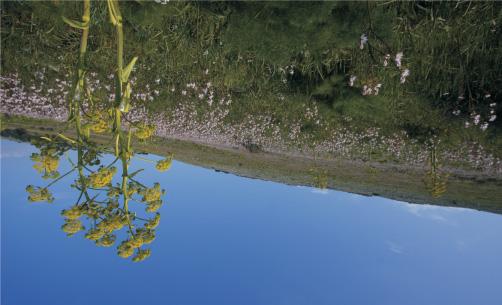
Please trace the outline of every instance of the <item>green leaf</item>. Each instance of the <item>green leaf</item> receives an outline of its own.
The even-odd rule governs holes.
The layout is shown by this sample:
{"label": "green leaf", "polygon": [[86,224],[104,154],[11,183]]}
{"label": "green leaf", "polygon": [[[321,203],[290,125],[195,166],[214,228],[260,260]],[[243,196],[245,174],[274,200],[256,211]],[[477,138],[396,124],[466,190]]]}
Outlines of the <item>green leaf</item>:
{"label": "green leaf", "polygon": [[129,178],[132,178],[145,169],[140,169],[134,172],[129,175]]}
{"label": "green leaf", "polygon": [[127,82],[127,81],[134,66],[138,58],[136,55],[127,66],[123,69],[122,74],[122,82]]}
{"label": "green leaf", "polygon": [[126,87],[123,97],[122,95],[122,100],[119,107],[120,111],[126,113],[129,111],[131,88],[131,87],[129,83],[126,86]]}
{"label": "green leaf", "polygon": [[72,27],[80,29],[85,30],[89,28],[89,21],[84,22],[72,20],[67,18],[64,16],[62,16],[62,20],[66,23]]}

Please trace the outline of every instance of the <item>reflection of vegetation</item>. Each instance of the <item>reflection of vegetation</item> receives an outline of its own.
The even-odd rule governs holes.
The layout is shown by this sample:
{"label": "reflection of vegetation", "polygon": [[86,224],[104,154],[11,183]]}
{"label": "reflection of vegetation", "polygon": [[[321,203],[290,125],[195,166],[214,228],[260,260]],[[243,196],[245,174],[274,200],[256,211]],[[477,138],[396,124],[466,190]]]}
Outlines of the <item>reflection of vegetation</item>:
{"label": "reflection of vegetation", "polygon": [[[125,258],[135,255],[133,261],[142,261],[150,255],[150,250],[142,247],[155,239],[155,229],[161,220],[158,211],[162,204],[161,196],[164,192],[157,182],[150,188],[135,179],[142,170],[129,172],[130,159],[134,154],[131,144],[134,128],[137,139],[146,140],[154,134],[153,126],[128,121],[128,130],[122,125],[123,113],[128,113],[131,87],[128,78],[136,61],[136,57],[124,68],[122,63],[124,42],[122,30],[122,18],[117,0],[108,0],[108,12],[117,34],[117,65],[115,77],[115,97],[112,105],[93,97],[93,92],[87,86],[86,77],[86,53],[90,19],[90,0],[84,0],[84,11],[81,22],[63,18],[70,26],[82,30],[80,44],[78,65],[68,104],[70,111],[68,122],[74,127],[76,136],[71,138],[61,134],[51,138],[45,136],[37,142],[41,152],[32,156],[37,171],[43,174],[42,178],[54,180],[44,187],[27,186],[30,201],[53,201],[49,187],[71,173],[76,173],[76,178],[71,186],[78,191],[79,195],[74,205],[61,213],[65,220],[62,229],[69,237],[85,229],[84,222],[89,222],[85,237],[99,246],[111,247],[117,239],[117,233],[126,228],[127,236],[118,247],[118,255]],[[101,133],[111,129],[115,159],[108,164],[102,164],[100,157],[108,149],[99,147],[90,140],[91,133]],[[76,162],[67,156],[72,168],[66,173],[60,176],[58,172],[59,157],[71,149],[77,150]],[[146,216],[142,217],[133,212],[130,205],[132,201],[145,205]],[[160,161],[156,166],[159,171],[166,171],[171,166],[172,156]],[[121,168],[121,182],[114,184],[113,179]],[[119,167],[114,166],[119,163]]]}
{"label": "reflection of vegetation", "polygon": [[[61,229],[70,236],[87,229],[85,238],[94,241],[97,246],[111,247],[117,239],[117,234],[123,229],[127,229],[127,236],[118,247],[118,254],[122,257],[129,257],[136,253],[132,261],[140,261],[150,256],[150,249],[141,248],[155,240],[155,229],[161,220],[158,211],[162,204],[161,196],[164,192],[157,182],[150,188],[137,181],[136,177],[142,170],[128,173],[130,158],[117,157],[108,164],[102,164],[101,155],[107,151],[103,148],[99,148],[83,136],[79,140],[43,137],[37,144],[41,151],[52,151],[58,154],[66,154],[69,149],[77,149],[77,163],[67,156],[68,160],[72,166],[70,170],[44,187],[27,186],[30,201],[54,201],[49,189],[53,184],[71,173],[76,173],[76,178],[71,187],[78,191],[78,198],[73,206],[60,212],[65,221]],[[132,212],[130,204],[131,200],[145,206],[145,216],[140,217],[138,212]],[[114,165],[118,162],[122,163],[122,179],[120,183],[113,184],[113,178],[119,170]],[[64,145],[63,141],[71,141],[72,145]]]}
{"label": "reflection of vegetation", "polygon": [[323,169],[316,168],[312,168],[311,167],[310,172],[312,176],[312,183],[314,187],[321,189],[327,189],[328,187],[328,177],[327,170]]}
{"label": "reflection of vegetation", "polygon": [[428,170],[424,179],[424,183],[426,187],[429,191],[431,195],[435,198],[441,197],[447,190],[447,181],[449,174],[441,172],[441,165],[437,157],[437,145],[433,144],[430,152],[429,163],[430,169]]}
{"label": "reflection of vegetation", "polygon": [[31,159],[37,163],[33,166],[39,173],[43,173],[42,178],[47,179],[51,179],[59,177],[58,167],[59,165],[59,157],[56,153],[56,150],[52,149],[45,149],[41,150],[40,154],[35,153],[31,155]]}

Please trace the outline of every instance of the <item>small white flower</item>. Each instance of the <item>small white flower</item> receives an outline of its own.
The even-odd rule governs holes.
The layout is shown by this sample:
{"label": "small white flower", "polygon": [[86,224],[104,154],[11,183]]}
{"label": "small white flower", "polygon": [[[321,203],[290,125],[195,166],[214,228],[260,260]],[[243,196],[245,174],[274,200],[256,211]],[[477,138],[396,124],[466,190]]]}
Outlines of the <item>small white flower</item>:
{"label": "small white flower", "polygon": [[453,115],[458,116],[460,114],[460,110],[456,109],[458,110],[454,110],[452,113]]}
{"label": "small white flower", "polygon": [[405,69],[401,74],[400,81],[403,85],[404,82],[405,84],[406,78],[407,77],[410,75],[410,71],[409,69]]}
{"label": "small white flower", "polygon": [[484,97],[486,98],[490,98],[491,96],[492,95],[488,93],[487,95],[486,93]]}
{"label": "small white flower", "polygon": [[382,84],[380,83],[378,84],[373,88],[374,92],[374,95],[378,95],[379,91],[380,87],[381,89]]}
{"label": "small white flower", "polygon": [[480,126],[480,128],[483,132],[484,131],[488,128],[489,124],[486,122],[484,123]]}
{"label": "small white flower", "polygon": [[183,94],[184,96],[188,93],[187,92],[186,90],[182,90],[181,94],[182,92],[182,96]]}
{"label": "small white flower", "polygon": [[172,87],[171,90],[171,92],[175,92],[175,87]]}
{"label": "small white flower", "polygon": [[368,42],[368,38],[366,34],[363,33],[360,37],[360,49],[363,49],[365,44]]}
{"label": "small white flower", "polygon": [[493,108],[494,107],[496,106],[496,103],[491,103],[489,106]]}
{"label": "small white flower", "polygon": [[352,87],[354,86],[354,83],[357,78],[355,75],[351,75],[349,81],[349,86]]}
{"label": "small white flower", "polygon": [[470,124],[467,120],[465,123],[465,128],[469,128],[470,126]]}
{"label": "small white flower", "polygon": [[362,94],[363,96],[367,95],[371,95],[373,91],[373,90],[370,86],[364,85],[363,87]]}
{"label": "small white flower", "polygon": [[489,119],[489,122],[492,122],[496,120],[497,116],[495,115],[491,115]]}
{"label": "small white flower", "polygon": [[403,56],[403,52],[398,52],[395,57],[395,62],[397,67],[401,67],[401,61]]}
{"label": "small white flower", "polygon": [[384,58],[384,60],[383,64],[385,67],[388,66],[388,61],[390,58],[390,54],[386,54]]}
{"label": "small white flower", "polygon": [[473,121],[475,125],[478,125],[480,121],[480,116],[481,115],[478,114],[474,115],[473,119],[475,120]]}

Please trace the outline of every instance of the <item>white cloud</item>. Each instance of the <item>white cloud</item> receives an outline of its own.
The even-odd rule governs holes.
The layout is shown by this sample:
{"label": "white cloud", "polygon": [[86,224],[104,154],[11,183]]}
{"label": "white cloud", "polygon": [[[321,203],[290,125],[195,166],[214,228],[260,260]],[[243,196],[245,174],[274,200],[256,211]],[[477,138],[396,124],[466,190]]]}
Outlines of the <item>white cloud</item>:
{"label": "white cloud", "polygon": [[391,241],[387,241],[386,243],[388,247],[388,249],[392,252],[396,253],[397,254],[403,254],[404,250],[404,247],[401,245]]}

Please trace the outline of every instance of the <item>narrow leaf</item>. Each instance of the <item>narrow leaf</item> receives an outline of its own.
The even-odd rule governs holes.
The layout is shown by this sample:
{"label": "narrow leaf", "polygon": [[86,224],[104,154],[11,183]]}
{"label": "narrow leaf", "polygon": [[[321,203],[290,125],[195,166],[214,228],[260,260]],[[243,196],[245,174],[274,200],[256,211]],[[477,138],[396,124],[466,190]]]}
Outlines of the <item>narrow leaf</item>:
{"label": "narrow leaf", "polygon": [[77,21],[69,19],[64,16],[62,16],[63,21],[72,27],[80,29],[85,30],[89,28],[89,21],[85,22]]}
{"label": "narrow leaf", "polygon": [[127,82],[128,79],[136,62],[138,58],[136,55],[131,61],[125,68],[122,73],[122,82]]}

